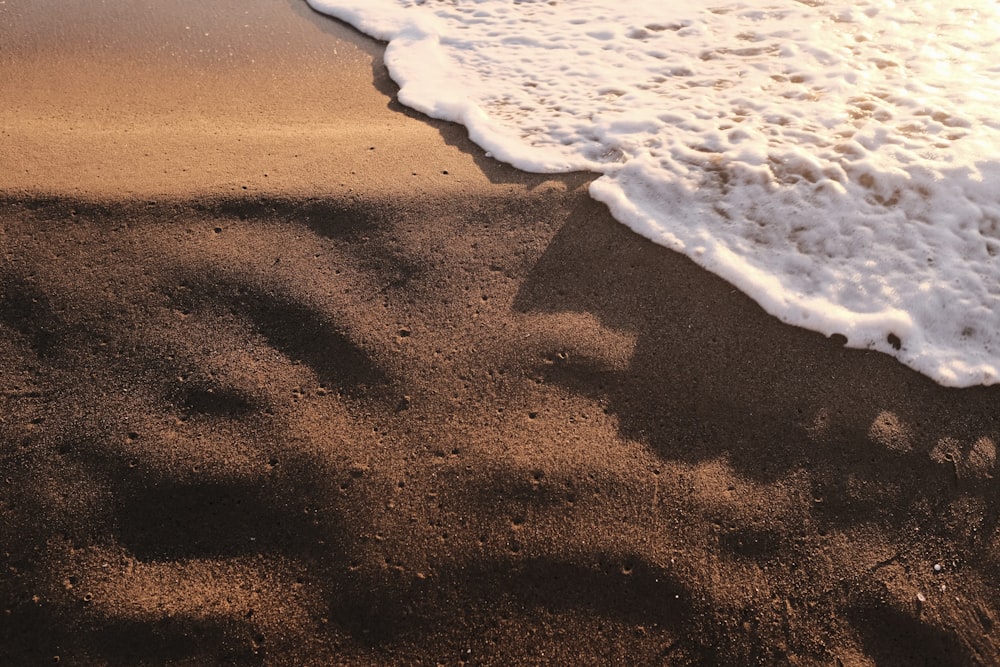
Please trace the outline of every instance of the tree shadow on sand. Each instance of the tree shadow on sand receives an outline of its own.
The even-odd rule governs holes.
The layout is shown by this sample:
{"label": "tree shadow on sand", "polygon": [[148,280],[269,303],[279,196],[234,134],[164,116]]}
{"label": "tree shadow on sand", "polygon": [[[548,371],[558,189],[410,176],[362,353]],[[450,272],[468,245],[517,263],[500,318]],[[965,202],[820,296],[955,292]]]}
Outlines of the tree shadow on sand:
{"label": "tree shadow on sand", "polygon": [[[3,274],[5,368],[25,368],[53,395],[4,394],[5,417],[0,423],[0,455],[5,477],[0,503],[5,528],[0,547],[9,576],[0,581],[0,663],[128,664],[328,664],[341,659],[406,665],[430,655],[458,661],[499,652],[524,659],[566,644],[578,663],[626,655],[638,664],[684,654],[711,655],[701,641],[684,639],[694,631],[691,593],[670,569],[636,554],[624,565],[596,547],[587,556],[515,549],[483,552],[469,523],[496,534],[507,528],[498,502],[558,512],[565,500],[527,484],[514,472],[497,471],[489,488],[454,480],[447,488],[469,516],[444,526],[454,543],[429,540],[429,528],[388,509],[387,501],[410,492],[413,512],[427,506],[426,492],[403,489],[386,465],[363,465],[354,454],[377,449],[371,414],[394,414],[403,388],[372,346],[360,344],[374,336],[338,319],[335,307],[284,290],[270,278],[271,254],[251,255],[238,270],[185,256],[195,248],[151,263],[140,248],[152,237],[158,250],[175,238],[158,211],[132,215],[130,236],[108,267],[134,288],[109,296],[103,280],[40,271],[46,248],[65,241],[71,266],[96,266],[108,251],[88,240],[106,236],[103,220],[82,218],[69,232],[58,224],[74,202],[49,202],[9,229],[23,257],[24,271]],[[323,240],[323,225],[303,214],[285,222],[279,236],[298,239],[306,228]],[[322,418],[324,431],[310,439],[298,427],[302,402]],[[410,456],[419,444],[404,438],[386,443],[390,462]],[[250,205],[190,213],[196,216],[258,215]],[[204,324],[176,335],[179,314]],[[558,633],[593,628],[568,643]],[[216,362],[229,354],[250,368]],[[381,252],[358,243],[353,252]],[[295,384],[298,398],[279,388]],[[316,388],[298,388],[305,376]],[[52,339],[47,332],[72,332]]]}
{"label": "tree shadow on sand", "polygon": [[[558,364],[539,364],[537,372],[550,382],[601,401],[617,419],[621,436],[647,444],[662,461],[694,466],[718,459],[749,484],[773,489],[776,483],[806,479],[809,495],[798,504],[814,534],[801,540],[788,534],[777,515],[773,529],[723,525],[718,548],[732,556],[766,563],[777,557],[808,559],[831,532],[870,529],[902,550],[896,557],[956,553],[974,570],[970,577],[990,589],[998,583],[991,543],[1000,509],[993,467],[999,432],[996,409],[1000,388],[944,389],[881,353],[844,349],[838,341],[780,323],[726,282],[693,266],[689,259],[645,241],[612,220],[603,209],[585,201],[557,233],[520,291],[514,307],[522,313],[593,313],[605,327],[635,334],[635,350],[626,369],[613,371],[601,359],[580,359]],[[983,628],[960,629],[961,641],[947,621],[914,617],[912,608],[901,613],[898,600],[853,599],[858,591],[833,580],[814,584],[843,590],[844,601],[832,603],[835,616],[848,619],[863,636],[863,643],[879,664],[914,664],[891,653],[904,634],[911,650],[904,652],[922,664],[970,664],[986,658],[968,637]],[[989,594],[978,603],[996,610],[996,596]],[[956,509],[971,504],[978,509],[971,513]]]}

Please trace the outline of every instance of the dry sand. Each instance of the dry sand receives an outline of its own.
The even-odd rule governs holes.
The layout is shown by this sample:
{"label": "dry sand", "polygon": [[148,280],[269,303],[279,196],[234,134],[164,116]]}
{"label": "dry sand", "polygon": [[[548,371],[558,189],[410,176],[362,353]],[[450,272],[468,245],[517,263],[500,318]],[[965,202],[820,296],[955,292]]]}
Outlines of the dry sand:
{"label": "dry sand", "polygon": [[534,177],[491,162],[454,126],[424,119],[397,106],[375,43],[291,0],[36,2],[0,2],[0,528],[0,665],[624,664],[997,664],[1000,499],[995,474],[999,389],[945,390],[883,355],[844,349],[834,340],[780,324],[721,280],[629,232],[586,196],[587,176]]}

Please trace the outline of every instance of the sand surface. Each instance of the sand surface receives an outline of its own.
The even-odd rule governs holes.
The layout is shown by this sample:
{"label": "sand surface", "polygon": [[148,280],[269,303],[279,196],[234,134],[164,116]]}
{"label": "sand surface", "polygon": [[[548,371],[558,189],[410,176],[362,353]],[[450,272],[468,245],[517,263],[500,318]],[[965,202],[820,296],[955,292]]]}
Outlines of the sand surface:
{"label": "sand surface", "polygon": [[1000,389],[945,390],[883,355],[843,349],[836,341],[780,324],[726,283],[624,229],[586,195],[587,176],[536,177],[496,164],[468,142],[462,128],[422,118],[399,107],[380,61],[380,46],[293,0],[5,2],[0,3],[0,583],[0,665],[147,665],[674,664],[996,665],[1000,578],[1000,499],[995,475]]}

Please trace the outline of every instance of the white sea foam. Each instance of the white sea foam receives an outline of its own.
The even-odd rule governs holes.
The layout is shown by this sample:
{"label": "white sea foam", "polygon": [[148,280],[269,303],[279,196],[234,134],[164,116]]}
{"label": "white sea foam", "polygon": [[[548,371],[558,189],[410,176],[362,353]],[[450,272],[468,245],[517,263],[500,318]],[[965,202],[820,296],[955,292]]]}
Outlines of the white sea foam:
{"label": "white sea foam", "polygon": [[649,2],[644,0],[308,0],[312,6],[388,43],[385,60],[403,103],[429,115],[465,124],[473,140],[496,157],[531,172],[590,170],[601,174],[590,190],[618,219],[654,241],[684,253],[749,294],[769,312],[787,322],[848,339],[848,346],[879,349],[946,385],[965,386],[1000,382],[1000,69],[1000,5],[992,0],[937,0],[933,2],[778,0]]}

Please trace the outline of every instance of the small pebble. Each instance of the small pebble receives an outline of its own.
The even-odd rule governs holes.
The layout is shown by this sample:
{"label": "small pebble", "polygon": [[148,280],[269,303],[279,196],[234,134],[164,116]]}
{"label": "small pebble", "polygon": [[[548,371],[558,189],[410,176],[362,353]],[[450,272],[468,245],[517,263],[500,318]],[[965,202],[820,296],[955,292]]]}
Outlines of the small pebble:
{"label": "small pebble", "polygon": [[942,567],[940,563],[933,565],[933,569],[935,573],[939,573],[942,571]]}
{"label": "small pebble", "polygon": [[923,594],[918,592],[916,596],[919,603],[926,603],[926,598]]}

